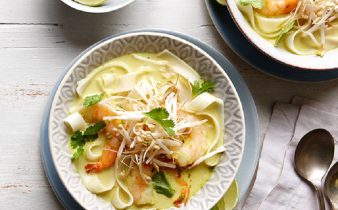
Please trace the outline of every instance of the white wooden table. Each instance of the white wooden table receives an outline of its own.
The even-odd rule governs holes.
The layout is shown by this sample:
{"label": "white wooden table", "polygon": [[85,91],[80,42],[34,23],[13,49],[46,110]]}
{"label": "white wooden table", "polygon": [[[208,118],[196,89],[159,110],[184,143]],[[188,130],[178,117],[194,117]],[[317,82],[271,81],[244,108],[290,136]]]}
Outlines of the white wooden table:
{"label": "white wooden table", "polygon": [[268,122],[272,106],[275,101],[288,101],[292,95],[299,95],[321,100],[338,105],[338,82],[334,81],[318,84],[304,84],[288,82],[268,76],[257,71],[244,62],[227,47],[218,34],[209,17],[203,0],[138,0],[134,3],[116,12],[108,14],[88,14],[76,11],[66,6],[58,0],[0,0],[0,107],[1,111],[0,130],[0,209],[58,209],[62,208],[56,199],[49,185],[44,173],[40,156],[39,131],[43,113],[48,97],[54,84],[67,65],[73,58],[90,45],[109,35],[133,29],[147,28],[161,28],[173,30],[191,35],[207,43],[222,52],[237,67],[250,89],[256,102],[260,119],[262,137]]}

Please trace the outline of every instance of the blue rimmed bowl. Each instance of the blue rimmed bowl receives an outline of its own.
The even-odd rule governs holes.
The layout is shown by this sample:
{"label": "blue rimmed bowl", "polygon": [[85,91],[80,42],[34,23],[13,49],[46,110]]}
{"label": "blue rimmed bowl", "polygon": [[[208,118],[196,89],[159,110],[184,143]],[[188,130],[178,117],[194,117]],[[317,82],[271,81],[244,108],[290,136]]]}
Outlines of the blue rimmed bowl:
{"label": "blue rimmed bowl", "polygon": [[55,165],[58,174],[62,182],[74,199],[85,209],[113,209],[113,206],[96,195],[88,191],[82,183],[80,177],[70,159],[70,154],[67,133],[63,121],[66,116],[71,102],[76,96],[76,82],[82,79],[94,69],[113,58],[136,52],[143,52],[158,53],[165,49],[169,50],[186,62],[192,67],[205,79],[214,81],[216,86],[215,90],[215,94],[224,100],[225,108],[225,143],[226,151],[222,158],[220,163],[215,167],[215,172],[209,180],[201,189],[197,194],[193,195],[185,209],[198,209],[202,210],[212,208],[227,190],[234,179],[240,165],[243,154],[245,139],[245,129],[243,109],[240,99],[234,86],[228,76],[217,62],[203,50],[189,42],[175,36],[156,32],[133,32],[100,41],[84,52],[73,64],[70,69],[61,82],[54,97],[50,113],[49,124],[49,141],[52,159]]}

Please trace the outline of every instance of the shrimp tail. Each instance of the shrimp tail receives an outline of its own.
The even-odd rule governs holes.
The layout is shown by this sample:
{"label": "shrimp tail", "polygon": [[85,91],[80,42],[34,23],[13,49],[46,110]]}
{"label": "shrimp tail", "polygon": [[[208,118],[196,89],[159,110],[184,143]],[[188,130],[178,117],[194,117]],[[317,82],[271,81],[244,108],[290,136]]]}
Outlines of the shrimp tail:
{"label": "shrimp tail", "polygon": [[96,163],[90,163],[85,166],[85,169],[87,173],[97,173],[101,171],[103,167],[101,166],[103,166],[102,163],[98,162]]}

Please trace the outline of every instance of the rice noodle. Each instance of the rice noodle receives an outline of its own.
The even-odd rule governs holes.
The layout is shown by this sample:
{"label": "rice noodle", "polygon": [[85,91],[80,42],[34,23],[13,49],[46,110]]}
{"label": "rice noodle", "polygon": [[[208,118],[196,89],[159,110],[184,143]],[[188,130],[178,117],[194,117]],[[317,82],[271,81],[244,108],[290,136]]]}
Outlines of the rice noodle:
{"label": "rice noodle", "polygon": [[156,60],[144,57],[139,55],[133,54],[133,57],[136,59],[150,63],[158,65],[165,66],[169,64],[168,61],[162,60]]}
{"label": "rice noodle", "polygon": [[190,122],[180,122],[175,128],[175,130],[182,130],[182,129],[195,127],[203,124],[207,122],[208,121],[206,118],[205,120]]}
{"label": "rice noodle", "polygon": [[190,169],[201,163],[206,160],[219,153],[223,153],[226,150],[225,147],[221,147],[203,156],[194,162],[189,168]]}

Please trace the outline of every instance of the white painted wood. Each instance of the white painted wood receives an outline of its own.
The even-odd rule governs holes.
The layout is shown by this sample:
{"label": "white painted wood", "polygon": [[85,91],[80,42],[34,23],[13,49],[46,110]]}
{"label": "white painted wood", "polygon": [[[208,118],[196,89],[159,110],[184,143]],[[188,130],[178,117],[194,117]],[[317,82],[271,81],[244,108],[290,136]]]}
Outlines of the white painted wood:
{"label": "white painted wood", "polygon": [[119,32],[147,27],[174,30],[191,35],[211,45],[222,52],[236,66],[247,83],[254,97],[259,112],[261,128],[261,136],[263,136],[268,122],[273,103],[277,100],[287,102],[294,95],[305,96],[338,105],[338,83],[334,81],[318,84],[305,84],[289,82],[274,78],[258,72],[244,62],[227,47],[217,33],[207,13],[203,0],[138,0],[134,3],[116,12],[108,14],[88,14],[76,11],[66,6],[58,0],[13,0],[9,1],[1,0],[0,5],[0,105],[1,112],[0,129],[0,209],[61,209],[47,181],[41,163],[39,147],[39,131],[43,112],[50,92],[55,82],[69,62],[88,46],[109,35]]}

